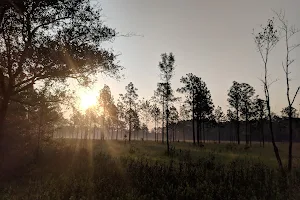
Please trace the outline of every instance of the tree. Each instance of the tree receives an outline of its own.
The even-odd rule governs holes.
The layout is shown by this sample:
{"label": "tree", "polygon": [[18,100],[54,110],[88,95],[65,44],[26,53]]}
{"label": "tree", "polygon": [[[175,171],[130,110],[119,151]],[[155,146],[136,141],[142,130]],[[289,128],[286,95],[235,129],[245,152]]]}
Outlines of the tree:
{"label": "tree", "polygon": [[170,124],[172,128],[173,132],[172,134],[173,138],[173,142],[175,141],[176,137],[176,126],[178,122],[179,118],[179,115],[177,110],[175,106],[171,106],[169,110],[170,110],[170,113],[169,118]]}
{"label": "tree", "polygon": [[[205,121],[210,122],[212,117],[214,106],[212,101],[210,92],[207,87],[205,82],[201,80],[202,79],[197,77],[195,80],[196,91],[195,104],[195,116],[197,119],[197,140],[198,146],[200,143],[200,138],[205,142],[204,122]],[[203,137],[201,136],[203,133]]]}
{"label": "tree", "polygon": [[158,141],[158,135],[157,130],[158,122],[160,118],[159,117],[161,113],[160,109],[157,106],[156,102],[154,100],[154,104],[151,107],[151,116],[154,122],[154,129],[155,141]]}
{"label": "tree", "polygon": [[135,120],[135,125],[137,125],[137,114],[134,109],[136,105],[136,101],[138,97],[137,92],[136,94],[137,88],[135,88],[133,83],[131,81],[125,88],[126,90],[126,94],[123,96],[122,94],[121,97],[125,106],[125,117],[128,123],[129,131],[129,141],[131,141],[132,127],[133,120]]}
{"label": "tree", "polygon": [[99,10],[91,6],[89,0],[64,0],[50,1],[44,0],[36,1],[27,0],[23,1],[16,1],[20,7],[13,6],[13,1],[6,1],[0,5],[0,17],[1,23],[0,40],[1,44],[0,51],[0,97],[1,101],[0,110],[0,142],[2,142],[4,121],[5,121],[9,103],[15,99],[17,99],[21,92],[33,86],[35,83],[47,80],[64,82],[67,78],[76,78],[80,83],[84,84],[88,83],[92,74],[103,73],[116,76],[121,67],[114,63],[116,55],[104,49],[100,46],[103,41],[110,41],[117,35],[116,31],[104,25]]}
{"label": "tree", "polygon": [[[144,100],[140,101],[140,113],[141,119],[145,122],[146,126],[148,125],[151,119],[151,111],[152,113],[151,108],[152,110],[151,106],[150,101],[142,99]],[[146,139],[148,139],[148,134],[146,134]],[[146,133],[148,133],[147,131]]]}
{"label": "tree", "polygon": [[182,104],[180,107],[180,111],[179,116],[180,120],[182,123],[182,130],[183,140],[185,143],[185,121],[189,120],[190,116],[190,111],[185,104]]}
{"label": "tree", "polygon": [[192,127],[193,137],[193,144],[195,144],[195,111],[196,97],[197,91],[196,80],[199,78],[191,73],[188,74],[186,74],[186,77],[182,77],[180,80],[180,82],[184,84],[184,86],[180,88],[177,89],[177,91],[181,93],[186,94],[186,103],[191,107],[190,109],[192,113],[192,123],[193,129]]}
{"label": "tree", "polygon": [[226,120],[226,118],[223,112],[221,107],[219,106],[218,106],[214,113],[216,122],[218,126],[218,140],[220,144],[221,138],[221,133],[220,129],[222,126],[222,125]]}
{"label": "tree", "polygon": [[[253,110],[253,96],[255,92],[254,88],[248,84],[246,83],[242,83],[240,84],[241,90],[241,114],[245,119],[246,125],[245,123],[246,137],[246,144],[249,144],[248,132],[248,128],[249,118],[251,117]],[[250,133],[250,144],[251,142],[251,131]]]}
{"label": "tree", "polygon": [[102,110],[102,116],[103,114],[102,121],[102,129],[101,138],[103,139],[105,134],[106,135],[107,135],[107,131],[106,126],[107,128],[105,121],[109,121],[110,113],[111,115],[113,111],[112,110],[114,105],[114,101],[112,96],[110,88],[108,85],[104,85],[104,87],[100,90],[99,94],[98,103],[99,106]]}
{"label": "tree", "polygon": [[167,148],[169,154],[169,129],[169,113],[170,115],[169,108],[169,103],[174,100],[172,99],[173,95],[172,94],[171,83],[170,81],[173,75],[174,71],[174,67],[175,59],[173,54],[171,52],[169,55],[165,53],[164,52],[161,56],[161,60],[162,59],[159,63],[159,68],[161,72],[161,80],[164,82],[159,85],[163,86],[161,87],[162,91],[164,106],[165,104],[166,120],[166,128],[167,144]]}
{"label": "tree", "polygon": [[286,50],[286,56],[284,64],[283,62],[282,64],[286,79],[286,94],[288,102],[288,109],[289,131],[289,152],[288,167],[288,171],[291,172],[292,168],[292,157],[293,135],[293,105],[294,103],[298,93],[300,89],[300,85],[297,89],[292,99],[290,96],[290,70],[289,70],[291,65],[294,61],[295,60],[291,58],[291,55],[292,51],[299,47],[300,47],[300,43],[295,44],[291,44],[291,41],[293,38],[300,30],[296,29],[294,26],[290,26],[285,18],[285,14],[277,13],[276,13],[279,20],[281,24],[280,28],[282,33],[284,34],[284,39]]}
{"label": "tree", "polygon": [[289,119],[290,114],[290,110],[292,111],[292,115],[291,113],[292,118],[298,118],[299,116],[298,112],[297,114],[297,109],[293,108],[295,107],[290,108],[288,105],[287,107],[283,108],[281,112],[282,113],[282,117],[284,118],[288,118]]}
{"label": "tree", "polygon": [[[227,112],[227,118],[230,123],[231,126],[233,121],[234,122],[236,118],[235,116],[237,115],[230,109],[228,109]],[[232,128],[233,127],[230,127],[230,141],[231,143],[234,139],[233,135],[232,134],[232,130],[231,132]]]}
{"label": "tree", "polygon": [[254,116],[255,120],[259,121],[259,125],[261,134],[261,140],[264,148],[265,139],[264,132],[264,120],[267,115],[266,112],[267,110],[266,105],[266,101],[261,99],[256,96],[255,100],[254,101]]}
{"label": "tree", "polygon": [[230,89],[228,93],[228,100],[229,104],[233,109],[234,107],[234,112],[231,113],[235,115],[236,127],[236,131],[237,141],[239,145],[240,143],[240,112],[242,104],[242,96],[241,86],[239,82],[234,81],[233,84]]}
{"label": "tree", "polygon": [[122,101],[121,96],[118,100],[117,105],[117,115],[118,123],[117,128],[116,141],[118,138],[119,130],[122,130],[126,128],[126,124],[125,122],[126,118],[125,107],[124,103]]}
{"label": "tree", "polygon": [[272,82],[269,82],[268,75],[269,77],[268,70],[268,66],[269,56],[272,51],[278,42],[279,40],[278,32],[277,31],[274,27],[274,21],[270,19],[269,19],[266,27],[261,27],[262,30],[256,34],[254,33],[253,32],[254,38],[254,40],[258,51],[262,59],[264,66],[264,79],[261,80],[263,84],[268,114],[269,126],[271,137],[273,148],[279,167],[283,174],[284,174],[284,170],[282,162],[277,145],[276,144],[274,134],[272,119],[270,101],[270,96],[269,89]]}

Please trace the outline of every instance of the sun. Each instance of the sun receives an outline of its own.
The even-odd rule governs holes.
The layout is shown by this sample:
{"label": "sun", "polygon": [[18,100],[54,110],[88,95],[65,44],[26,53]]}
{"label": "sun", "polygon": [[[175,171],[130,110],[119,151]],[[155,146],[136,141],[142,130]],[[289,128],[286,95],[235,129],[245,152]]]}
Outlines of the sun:
{"label": "sun", "polygon": [[81,109],[85,111],[86,110],[90,107],[91,107],[97,104],[97,94],[91,92],[89,93],[85,93],[80,96],[81,101],[80,104]]}

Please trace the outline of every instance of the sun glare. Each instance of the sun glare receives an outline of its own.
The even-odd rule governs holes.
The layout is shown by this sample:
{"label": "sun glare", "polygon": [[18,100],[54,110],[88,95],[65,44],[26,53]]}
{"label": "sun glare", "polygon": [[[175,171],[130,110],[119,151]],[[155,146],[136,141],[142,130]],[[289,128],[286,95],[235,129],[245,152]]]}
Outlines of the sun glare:
{"label": "sun glare", "polygon": [[97,95],[93,93],[84,93],[86,94],[82,94],[81,97],[81,101],[80,106],[82,110],[85,110],[92,106],[96,105],[97,101]]}

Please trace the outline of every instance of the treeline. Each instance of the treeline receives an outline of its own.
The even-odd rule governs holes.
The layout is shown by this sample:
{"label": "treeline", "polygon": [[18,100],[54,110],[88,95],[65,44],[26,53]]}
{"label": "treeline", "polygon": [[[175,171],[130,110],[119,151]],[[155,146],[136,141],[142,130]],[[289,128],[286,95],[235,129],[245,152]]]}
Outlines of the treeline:
{"label": "treeline", "polygon": [[[56,137],[65,137],[87,139],[104,139],[151,140],[166,142],[166,131],[168,127],[168,133],[169,141],[191,141],[199,144],[206,141],[227,142],[238,142],[245,141],[249,146],[253,141],[260,142],[263,147],[265,141],[271,141],[268,125],[266,102],[255,94],[254,88],[246,83],[239,83],[234,81],[228,92],[228,103],[230,107],[225,114],[220,106],[214,107],[209,90],[204,81],[199,77],[190,73],[181,78],[182,87],[177,89],[178,92],[185,94],[185,99],[174,96],[173,90],[160,83],[152,98],[148,100],[142,99],[138,100],[138,90],[131,81],[127,86],[125,94],[120,94],[116,102],[113,97],[109,86],[105,85],[99,94],[97,106],[88,108],[84,114],[74,108],[72,116],[70,120],[70,127],[57,134]],[[280,116],[272,112],[276,141],[288,141],[288,119],[288,108],[283,108]],[[293,117],[295,121],[293,128],[295,131],[294,140],[299,141],[299,115],[297,110],[293,107]],[[150,123],[155,126],[150,131],[148,128]],[[175,105],[176,102],[182,102],[178,109]],[[163,101],[168,98],[169,102]],[[165,96],[169,93],[170,97]],[[165,121],[168,116],[168,122]]]}

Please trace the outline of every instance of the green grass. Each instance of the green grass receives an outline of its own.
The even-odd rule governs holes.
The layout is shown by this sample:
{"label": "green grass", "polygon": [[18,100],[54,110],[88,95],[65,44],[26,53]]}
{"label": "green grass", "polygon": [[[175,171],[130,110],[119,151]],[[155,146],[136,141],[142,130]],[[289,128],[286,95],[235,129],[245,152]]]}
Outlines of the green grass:
{"label": "green grass", "polygon": [[[207,143],[201,148],[190,143],[171,143],[172,149],[170,157],[166,153],[166,145],[150,141],[133,141],[129,144],[122,141],[107,141],[63,140],[54,145],[44,147],[40,158],[37,162],[24,166],[18,176],[8,176],[0,181],[0,199],[60,199],[64,200],[77,199],[223,199],[299,199],[300,172],[295,170],[291,177],[283,177],[277,170],[276,160],[273,159],[272,146],[268,144],[265,148],[259,147],[259,144],[254,144],[250,149],[244,149],[244,145],[222,144]],[[279,144],[285,161],[287,156],[287,144]]]}

